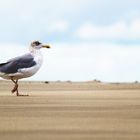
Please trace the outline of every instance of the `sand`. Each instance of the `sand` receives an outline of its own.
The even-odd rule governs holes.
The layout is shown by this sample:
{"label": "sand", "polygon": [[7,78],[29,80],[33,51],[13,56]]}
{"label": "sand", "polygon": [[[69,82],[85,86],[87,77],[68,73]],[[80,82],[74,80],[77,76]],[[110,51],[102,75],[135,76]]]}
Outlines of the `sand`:
{"label": "sand", "polygon": [[121,84],[91,83],[55,83],[45,84],[42,82],[21,82],[20,89],[21,93],[27,93],[31,95],[28,97],[16,97],[10,93],[10,89],[13,85],[8,82],[0,82],[0,140],[139,140],[140,138],[140,84]]}

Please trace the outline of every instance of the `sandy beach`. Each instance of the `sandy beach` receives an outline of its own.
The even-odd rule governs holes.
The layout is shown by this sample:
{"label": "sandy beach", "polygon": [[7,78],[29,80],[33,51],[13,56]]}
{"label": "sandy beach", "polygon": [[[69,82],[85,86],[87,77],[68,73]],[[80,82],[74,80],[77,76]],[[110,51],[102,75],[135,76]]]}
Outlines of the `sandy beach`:
{"label": "sandy beach", "polygon": [[11,94],[10,91],[13,85],[9,82],[1,81],[0,84],[0,139],[3,140],[40,140],[106,140],[140,140],[140,84],[136,83],[118,83],[114,84],[93,82],[80,83],[63,82],[51,83],[47,84],[43,82],[20,82],[20,92],[31,95],[28,97],[17,97]]}

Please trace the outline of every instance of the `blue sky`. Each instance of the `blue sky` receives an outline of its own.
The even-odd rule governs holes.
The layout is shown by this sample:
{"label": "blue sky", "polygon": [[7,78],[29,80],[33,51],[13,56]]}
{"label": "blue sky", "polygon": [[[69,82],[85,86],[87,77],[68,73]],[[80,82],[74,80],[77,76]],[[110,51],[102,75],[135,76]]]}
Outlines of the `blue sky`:
{"label": "blue sky", "polygon": [[35,40],[39,40],[42,42],[52,44],[52,49],[48,51],[42,50],[43,52],[45,61],[40,71],[33,77],[28,80],[66,80],[83,81],[97,79],[104,81],[121,81],[133,81],[140,80],[140,65],[139,67],[140,58],[139,54],[140,50],[140,7],[139,9],[140,1],[138,0],[120,0],[116,1],[108,0],[36,0],[5,0],[0,2],[0,17],[1,21],[0,26],[0,46],[1,50],[0,55],[0,62],[6,61],[10,57],[14,57],[15,55],[19,55],[26,52],[31,41]]}

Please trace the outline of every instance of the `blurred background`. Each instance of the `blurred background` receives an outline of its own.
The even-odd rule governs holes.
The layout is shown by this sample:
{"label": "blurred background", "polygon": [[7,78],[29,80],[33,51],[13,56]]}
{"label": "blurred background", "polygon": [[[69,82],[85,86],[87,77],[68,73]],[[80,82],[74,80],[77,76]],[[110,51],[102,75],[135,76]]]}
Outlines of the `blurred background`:
{"label": "blurred background", "polygon": [[58,80],[87,81],[95,79],[110,82],[127,82],[140,81],[140,7],[140,0],[119,0],[115,1],[109,0],[35,0],[5,0],[0,2],[0,63],[6,61],[10,58],[28,52],[28,47],[32,41],[37,40],[43,43],[50,43],[53,49],[47,50],[43,49],[42,51],[44,55],[44,62],[42,68],[35,76],[28,79],[29,80],[47,80],[54,81]]}

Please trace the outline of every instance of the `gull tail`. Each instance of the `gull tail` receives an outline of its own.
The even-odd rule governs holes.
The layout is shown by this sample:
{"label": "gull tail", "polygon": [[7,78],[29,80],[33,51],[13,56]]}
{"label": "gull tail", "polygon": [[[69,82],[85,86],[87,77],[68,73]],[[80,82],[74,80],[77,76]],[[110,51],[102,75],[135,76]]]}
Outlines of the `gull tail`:
{"label": "gull tail", "polygon": [[2,69],[5,64],[7,64],[7,62],[5,63],[0,63],[0,75],[3,75]]}
{"label": "gull tail", "polygon": [[7,64],[7,62],[5,63],[0,63],[0,67],[6,64]]}

